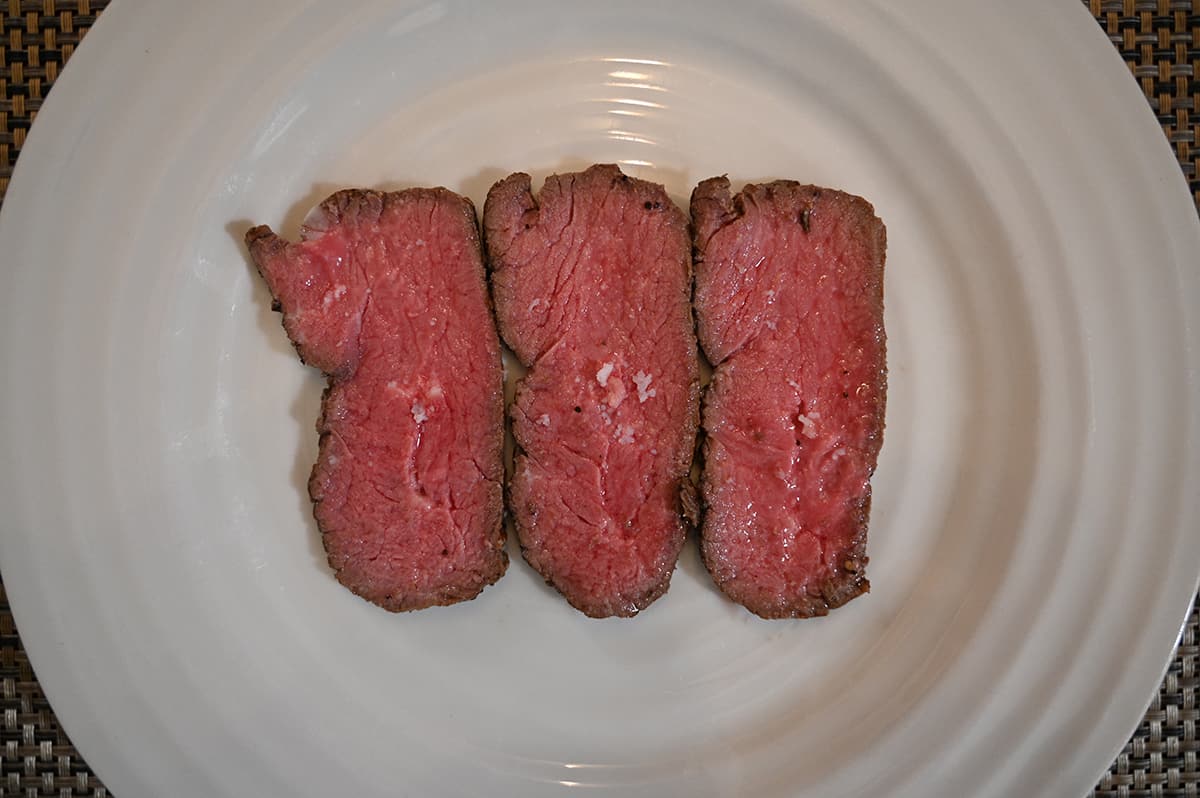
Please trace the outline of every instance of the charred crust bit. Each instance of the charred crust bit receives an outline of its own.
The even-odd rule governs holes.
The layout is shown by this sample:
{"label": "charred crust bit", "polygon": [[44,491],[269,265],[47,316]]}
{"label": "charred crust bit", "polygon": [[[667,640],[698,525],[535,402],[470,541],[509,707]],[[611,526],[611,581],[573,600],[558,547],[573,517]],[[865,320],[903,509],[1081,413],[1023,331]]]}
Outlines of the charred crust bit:
{"label": "charred crust bit", "polygon": [[273,298],[271,304],[271,309],[272,311],[281,313],[283,308],[282,307],[282,303],[277,299]]}
{"label": "charred crust bit", "polygon": [[[483,229],[487,231],[507,230],[511,232],[531,229],[537,225],[540,217],[540,205],[537,198],[532,191],[532,180],[529,174],[522,172],[515,172],[493,184],[489,190],[484,205],[482,217]],[[502,264],[504,252],[494,252],[489,263],[489,269],[495,272]]]}
{"label": "charred crust bit", "polygon": [[249,229],[244,236],[244,241],[248,249],[257,256],[259,252],[268,253],[280,250],[286,247],[286,241],[280,238],[267,225],[258,225]]}
{"label": "charred crust bit", "polygon": [[352,189],[344,189],[331,195],[319,205],[319,209],[324,215],[330,227],[340,222],[343,213],[351,209],[354,203],[356,191]]}
{"label": "charred crust bit", "polygon": [[730,182],[726,175],[704,179],[693,189],[690,202],[694,240],[694,245],[702,250],[714,234],[744,214],[744,206],[741,193],[731,197]]}
{"label": "charred crust bit", "polygon": [[468,215],[472,221],[477,224],[478,218],[478,210],[472,199],[466,196],[457,194],[444,187],[438,187],[435,191],[439,193],[439,197],[447,199],[460,204],[463,207],[464,215]]}
{"label": "charred crust bit", "polygon": [[863,553],[861,543],[839,563],[839,570],[821,583],[821,595],[829,608],[837,608],[870,590],[870,583],[865,574],[865,569],[869,560]]}
{"label": "charred crust bit", "polygon": [[244,242],[258,273],[265,278],[264,264],[274,257],[283,255],[288,246],[288,242],[277,235],[266,225],[259,225],[248,230],[244,237]]}
{"label": "charred crust bit", "polygon": [[[302,236],[307,238],[306,231],[323,231],[341,224],[347,216],[356,223],[369,223],[378,221],[390,196],[374,190],[349,188],[336,191],[320,203],[317,209],[320,219],[307,219],[301,228]],[[408,194],[417,190],[411,189],[400,194]],[[316,223],[310,225],[310,220]]]}
{"label": "charred crust bit", "polygon": [[810,233],[812,228],[812,220],[815,212],[815,208],[822,195],[821,189],[813,189],[804,208],[800,211],[798,220],[805,234]]}
{"label": "charred crust bit", "polygon": [[698,526],[700,518],[700,508],[696,488],[690,481],[685,478],[681,484],[679,494],[681,513],[685,519],[689,522],[692,527]]}
{"label": "charred crust bit", "polygon": [[244,243],[249,247],[262,239],[272,237],[271,229],[265,225],[257,225],[248,229],[244,235]]}
{"label": "charred crust bit", "polygon": [[817,594],[806,592],[793,601],[758,605],[744,604],[750,611],[762,618],[770,620],[793,618],[805,618],[822,617],[828,615],[831,606],[822,594]]}
{"label": "charred crust bit", "polygon": [[821,589],[822,596],[830,609],[838,608],[860,595],[869,592],[870,584],[868,580],[861,574],[841,574],[837,577],[825,580],[822,584]]}
{"label": "charred crust bit", "polygon": [[821,598],[813,597],[809,598],[804,608],[802,617],[823,617],[828,615],[830,607],[823,595]]}
{"label": "charred crust bit", "polygon": [[733,197],[728,206],[731,210],[726,212],[722,225],[735,220],[744,216],[746,211],[745,192],[741,192]]}

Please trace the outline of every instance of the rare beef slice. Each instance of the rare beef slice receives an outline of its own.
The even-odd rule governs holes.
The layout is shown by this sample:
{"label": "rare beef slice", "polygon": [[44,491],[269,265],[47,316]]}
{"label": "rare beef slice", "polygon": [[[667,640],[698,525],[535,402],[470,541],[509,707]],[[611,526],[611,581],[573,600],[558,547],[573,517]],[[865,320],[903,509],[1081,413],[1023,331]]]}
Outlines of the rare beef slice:
{"label": "rare beef slice", "polygon": [[702,558],[721,591],[764,618],[821,616],[868,590],[866,543],[872,477],[882,440],[886,389],[883,283],[886,231],[869,202],[846,193],[785,181],[749,186],[733,197],[727,178],[712,178],[699,184],[692,197],[696,266],[695,306],[700,344],[716,370],[705,397]]}
{"label": "rare beef slice", "polygon": [[471,600],[503,574],[507,565],[502,524],[503,393],[499,343],[490,310],[474,209],[468,200],[441,188],[386,192],[343,190],[326,199],[305,222],[299,243],[289,243],[261,225],[245,234],[249,251],[283,315],[283,323],[302,360],[326,373],[329,380],[318,425],[320,452],[308,485],[328,559],[340,582],[362,597],[394,612]]}
{"label": "rare beef slice", "polygon": [[527,174],[513,174],[490,190],[483,216],[500,334],[529,371],[517,388],[511,415],[517,448],[509,504],[526,561],[575,607],[591,617],[633,616],[665,592],[685,537],[684,507],[694,504],[688,479],[698,421],[698,360],[690,305],[691,265],[688,220],[660,186],[625,176],[616,166],[593,166],[584,172],[551,176],[535,198]]}

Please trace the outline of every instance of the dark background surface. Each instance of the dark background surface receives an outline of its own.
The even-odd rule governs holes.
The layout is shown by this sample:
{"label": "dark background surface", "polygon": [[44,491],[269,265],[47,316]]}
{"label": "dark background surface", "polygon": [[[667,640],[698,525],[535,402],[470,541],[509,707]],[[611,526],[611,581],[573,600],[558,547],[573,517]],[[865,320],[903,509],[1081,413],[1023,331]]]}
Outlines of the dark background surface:
{"label": "dark background surface", "polygon": [[[1200,144],[1200,0],[1092,0],[1085,2],[1128,65],[1158,117],[1200,207]],[[33,673],[13,621],[6,594],[0,582],[0,790],[0,798],[65,798],[76,796],[106,798],[110,795],[68,740]],[[1200,713],[1196,703],[1198,614],[1194,607],[1168,673],[1137,730],[1096,788],[1094,798],[1200,798],[1200,743],[1195,732]],[[31,122],[62,67],[109,0],[0,0],[4,4],[0,62],[0,203]]]}

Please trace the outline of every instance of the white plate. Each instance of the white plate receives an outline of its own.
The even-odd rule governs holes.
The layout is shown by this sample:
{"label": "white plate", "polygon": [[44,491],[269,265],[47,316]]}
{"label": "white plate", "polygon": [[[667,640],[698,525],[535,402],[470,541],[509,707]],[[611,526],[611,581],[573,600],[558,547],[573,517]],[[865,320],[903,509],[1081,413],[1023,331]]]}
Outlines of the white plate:
{"label": "white plate", "polygon": [[[0,305],[2,564],[17,621],[36,670],[68,732],[117,796],[559,795],[584,784],[595,794],[720,796],[1070,796],[1087,792],[1132,730],[1163,672],[1200,573],[1197,314],[1200,225],[1176,164],[1133,81],[1080,2],[900,3],[554,2],[121,2],[106,11],[52,94],[22,155],[0,225],[6,287]],[[715,593],[690,542],[668,594],[634,621],[589,621],[546,589],[518,557],[500,583],[467,605],[395,616],[339,588],[324,564],[303,484],[313,458],[321,378],[299,365],[239,242],[252,220],[294,233],[305,210],[336,187],[444,184],[481,201],[491,181],[516,168],[542,174],[606,160],[663,183],[681,203],[701,177],[790,177],[842,187],[870,198],[889,227],[887,303],[891,372],[887,434],[878,474],[870,548],[873,592],[820,621],[761,622]]]}

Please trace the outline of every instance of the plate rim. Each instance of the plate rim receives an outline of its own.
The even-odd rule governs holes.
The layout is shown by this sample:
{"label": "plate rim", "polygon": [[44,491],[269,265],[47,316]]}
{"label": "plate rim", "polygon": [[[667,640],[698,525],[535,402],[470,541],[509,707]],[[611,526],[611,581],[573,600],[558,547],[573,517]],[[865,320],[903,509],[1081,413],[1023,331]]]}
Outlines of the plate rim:
{"label": "plate rim", "polygon": [[[98,18],[95,25],[81,43],[46,98],[15,167],[5,201],[0,209],[0,251],[12,251],[12,240],[21,234],[16,228],[26,196],[38,191],[37,177],[50,164],[50,175],[56,172],[56,147],[68,138],[63,118],[72,109],[88,103],[86,89],[102,70],[107,39],[118,36],[118,28],[134,17],[137,6],[132,0],[115,0]],[[1101,67],[1111,73],[1119,68],[1124,79],[1108,81],[1122,106],[1129,107],[1131,98],[1136,98],[1142,109],[1136,116],[1143,130],[1152,122],[1158,140],[1156,162],[1162,163],[1165,155],[1169,155],[1174,178],[1158,190],[1172,192],[1177,196],[1170,204],[1178,207],[1180,194],[1192,205],[1192,197],[1176,157],[1135,80],[1128,73],[1120,56],[1089,14],[1087,18],[1097,37],[1102,37],[1109,54]],[[1144,707],[1153,698],[1171,664],[1174,651],[1189,619],[1193,599],[1200,587],[1200,561],[1198,557],[1194,570],[1188,601],[1175,618],[1173,640],[1151,689],[1145,696]],[[31,634],[20,635],[36,674],[55,670],[44,666],[51,661],[56,647],[54,639],[43,639],[38,623]],[[37,615],[28,586],[7,591],[17,628],[28,628]],[[1140,713],[1125,736],[1116,745],[1107,762],[1112,761],[1141,721]],[[0,536],[0,559],[6,559],[12,547],[8,533]],[[1193,212],[1191,238],[1200,241],[1200,219]],[[46,694],[67,692],[65,686],[41,683],[46,686]],[[71,722],[55,707],[55,712],[70,736]],[[1194,351],[1196,344],[1194,336],[1185,343],[1185,351]],[[1193,366],[1189,369],[1192,382],[1196,383],[1197,375]],[[1183,273],[1187,264],[1176,262],[1175,267]],[[1195,442],[1195,424],[1192,420],[1191,440]],[[1077,10],[1081,17],[1087,10],[1081,7]],[[1098,775],[1102,775],[1110,765],[1106,765]]]}

